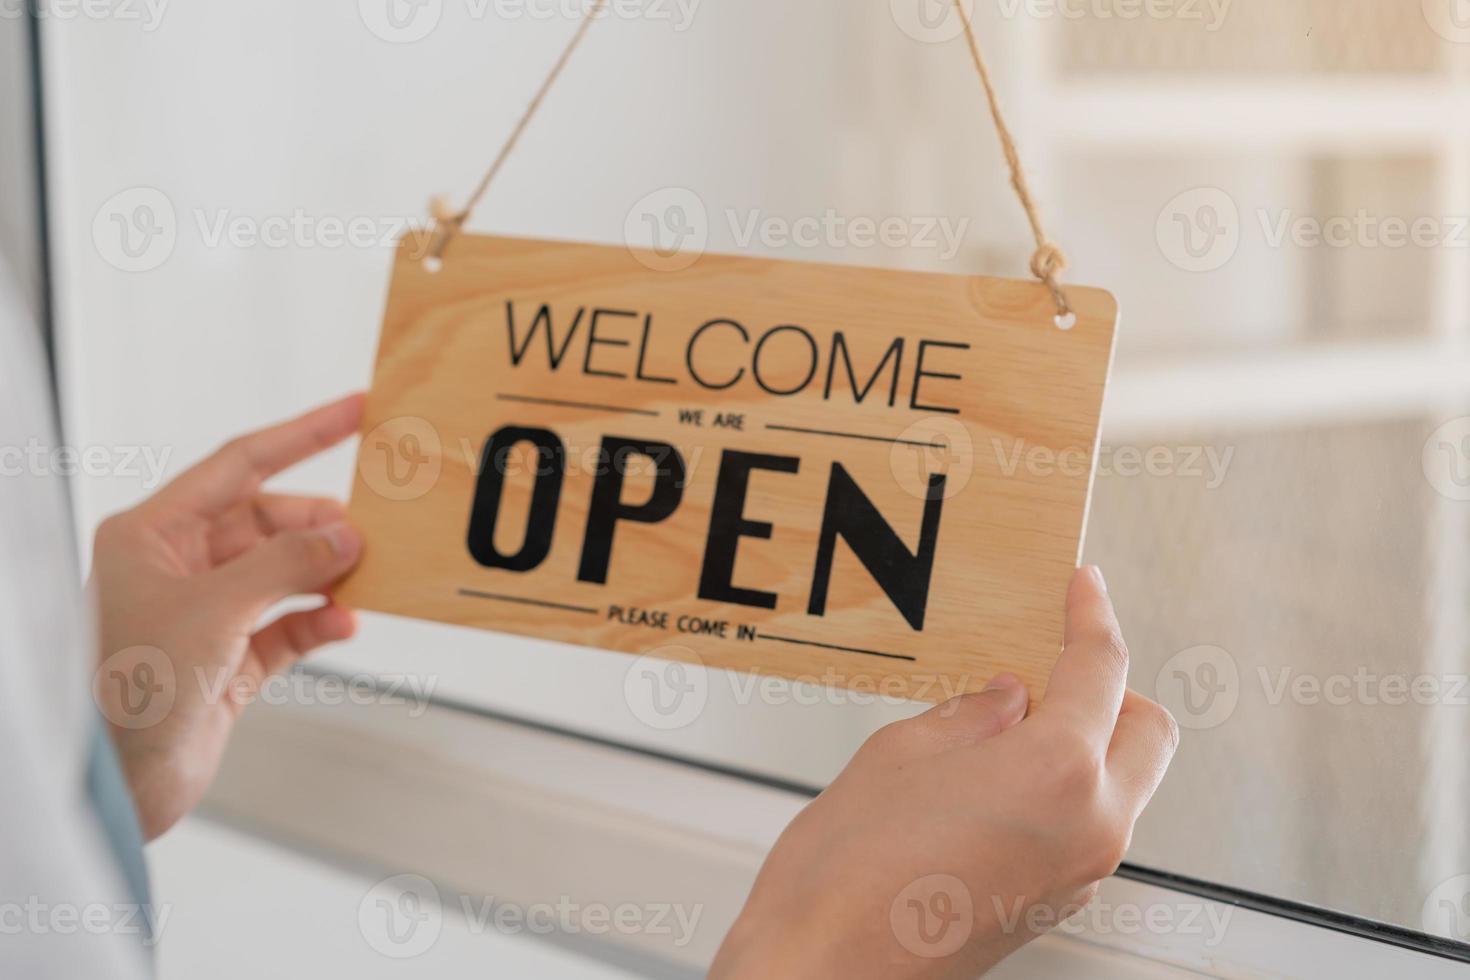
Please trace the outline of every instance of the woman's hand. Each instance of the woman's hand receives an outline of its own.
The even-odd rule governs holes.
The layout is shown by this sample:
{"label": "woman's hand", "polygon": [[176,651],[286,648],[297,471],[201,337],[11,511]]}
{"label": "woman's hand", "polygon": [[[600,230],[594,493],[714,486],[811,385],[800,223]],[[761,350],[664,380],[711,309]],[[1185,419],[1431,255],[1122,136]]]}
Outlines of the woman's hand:
{"label": "woman's hand", "polygon": [[274,427],[237,438],[134,509],[106,519],[96,533],[91,588],[96,605],[101,661],[93,690],[110,726],[148,840],[164,832],[199,802],[214,777],[235,719],[262,682],[317,646],[351,637],[356,626],[352,612],[328,602],[314,609],[287,614],[262,627],[259,620],[276,603],[292,595],[323,592],[356,564],[362,543],[336,500],[266,494],[260,488],[271,475],[330,447],[357,431],[362,413],[362,396],[353,396]]}
{"label": "woman's hand", "polygon": [[872,736],[833,784],[804,810],[778,840],[711,971],[714,978],[842,977],[847,978],[974,978],[1094,896],[1098,882],[1116,871],[1128,847],[1135,822],[1160,782],[1178,743],[1177,726],[1164,708],[1125,689],[1127,655],[1100,572],[1089,567],[1075,574],[1068,597],[1065,645],[1042,703],[1026,718],[1027,694],[1015,678],[999,678],[986,691],[957,698],[910,720],[889,725]]}

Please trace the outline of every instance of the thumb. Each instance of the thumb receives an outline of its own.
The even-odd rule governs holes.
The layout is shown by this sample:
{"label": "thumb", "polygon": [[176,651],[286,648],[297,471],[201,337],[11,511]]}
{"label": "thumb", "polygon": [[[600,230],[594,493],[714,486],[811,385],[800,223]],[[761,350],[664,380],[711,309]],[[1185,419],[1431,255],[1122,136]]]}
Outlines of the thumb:
{"label": "thumb", "polygon": [[348,572],[358,562],[362,549],[362,539],[358,532],[346,523],[338,522],[317,528],[288,531],[277,534],[210,573],[210,591],[231,604],[243,603],[257,613],[292,595],[321,591]]}

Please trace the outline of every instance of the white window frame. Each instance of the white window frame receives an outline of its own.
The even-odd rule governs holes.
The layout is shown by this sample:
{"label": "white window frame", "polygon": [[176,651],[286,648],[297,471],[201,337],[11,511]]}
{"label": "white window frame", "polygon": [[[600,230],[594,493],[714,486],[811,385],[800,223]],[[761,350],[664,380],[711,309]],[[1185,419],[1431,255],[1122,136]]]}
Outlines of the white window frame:
{"label": "white window frame", "polygon": [[[810,798],[810,792],[464,707],[397,703],[385,698],[369,703],[257,705],[244,716],[223,771],[205,806],[206,816],[320,856],[387,874],[421,873],[449,893],[527,904],[568,900],[579,905],[676,902],[699,906],[701,917],[692,941],[680,946],[668,934],[559,938],[611,962],[637,963],[643,975],[699,976],[706,968],[737,913],[766,853],[783,828]],[[1391,975],[1444,980],[1465,975],[1470,948],[1263,898],[1182,889],[1130,868],[1105,883],[1096,903],[1103,911],[1034,942],[993,974],[998,977],[1141,978],[1275,976],[1378,980]],[[1161,916],[1178,927],[1150,929],[1109,909]]]}

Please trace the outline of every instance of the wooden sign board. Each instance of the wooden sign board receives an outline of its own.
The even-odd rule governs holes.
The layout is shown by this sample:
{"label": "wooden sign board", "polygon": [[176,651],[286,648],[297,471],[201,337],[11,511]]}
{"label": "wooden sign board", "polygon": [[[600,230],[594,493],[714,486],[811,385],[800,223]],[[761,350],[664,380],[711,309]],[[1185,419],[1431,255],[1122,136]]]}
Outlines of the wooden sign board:
{"label": "wooden sign board", "polygon": [[1058,330],[1048,292],[1036,283],[710,255],[674,272],[656,255],[617,247],[460,235],[436,272],[424,267],[422,237],[404,240],[396,262],[349,513],[368,543],[361,566],[339,589],[338,600],[359,608],[930,700],[980,688],[1000,670],[1018,673],[1038,700],[1061,645],[1065,589],[1079,556],[1117,317],[1113,297],[1097,289],[1068,288],[1076,326]]}

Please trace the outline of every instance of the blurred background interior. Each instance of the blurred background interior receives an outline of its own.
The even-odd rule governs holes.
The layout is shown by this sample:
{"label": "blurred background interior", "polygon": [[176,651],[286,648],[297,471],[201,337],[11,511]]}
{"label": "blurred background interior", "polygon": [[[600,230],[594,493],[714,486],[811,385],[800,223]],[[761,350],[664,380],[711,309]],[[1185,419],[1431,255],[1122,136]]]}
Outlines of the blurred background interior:
{"label": "blurred background interior", "polygon": [[[1125,18],[1109,0],[1050,5],[981,1],[975,17],[1051,231],[1072,259],[1067,279],[1114,290],[1124,313],[1085,559],[1104,566],[1133,652],[1132,685],[1173,708],[1186,735],[1170,776],[1136,832],[1131,863],[1420,930],[1435,887],[1470,868],[1470,533],[1466,497],[1470,362],[1470,9],[1415,0],[1252,0],[1179,6],[1199,15]],[[41,25],[58,376],[69,441],[84,445],[168,447],[174,472],[231,435],[368,382],[395,231],[423,220],[431,193],[464,197],[576,24],[558,7],[529,0],[516,16],[462,0],[414,5],[385,21],[383,3],[170,4],[157,19],[51,18]],[[611,17],[596,26],[476,215],[474,230],[620,244],[641,201],[664,188],[689,188],[704,204],[711,250],[961,273],[1024,276],[1029,244],[968,59],[941,4],[703,0],[690,15]],[[432,675],[443,698],[803,785],[822,786],[872,729],[913,706],[741,704],[719,683],[698,722],[673,734],[648,729],[626,710],[623,658],[416,622],[366,616],[361,637],[318,661],[330,669]],[[161,951],[164,978],[216,974],[223,948],[245,977],[271,958],[223,933],[221,916],[367,977],[387,968],[359,943],[352,917],[369,870],[303,861],[237,828],[197,818],[156,848],[159,896],[190,896]],[[813,247],[741,239],[751,216],[787,221],[827,214],[968,222],[960,248],[862,246],[836,236]],[[615,976],[620,969],[525,940],[501,939],[506,975]],[[119,252],[112,222],[135,217],[139,193],[163,195],[172,242],[163,262]],[[140,476],[79,476],[75,500],[80,534],[150,490]],[[35,283],[33,190],[11,178],[1,182],[8,256]],[[317,229],[281,246],[217,239],[218,222],[298,216]],[[288,477],[291,488],[345,494],[353,460],[345,449]],[[320,223],[359,217],[381,232],[371,244],[329,245]],[[4,22],[4,85],[25,88],[23,29]],[[1346,700],[1290,687],[1301,676],[1356,679]],[[4,174],[30,175],[33,161],[0,137]],[[1401,704],[1394,685],[1428,677],[1440,693]]]}

